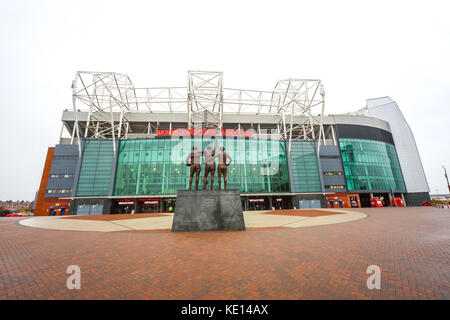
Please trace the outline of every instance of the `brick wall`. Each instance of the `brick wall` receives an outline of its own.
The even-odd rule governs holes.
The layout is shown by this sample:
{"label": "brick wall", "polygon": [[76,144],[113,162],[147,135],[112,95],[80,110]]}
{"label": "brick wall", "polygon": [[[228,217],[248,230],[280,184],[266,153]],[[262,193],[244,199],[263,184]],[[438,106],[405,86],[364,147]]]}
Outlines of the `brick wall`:
{"label": "brick wall", "polygon": [[[57,204],[61,206],[69,206],[71,200],[64,200],[57,198],[44,198],[47,190],[47,186],[50,175],[50,171],[53,159],[55,148],[50,146],[48,149],[40,185],[36,201],[36,205],[34,213],[35,216],[45,216],[50,214],[50,208]],[[67,208],[65,214],[67,215],[69,210]],[[61,214],[57,211],[57,215]]]}

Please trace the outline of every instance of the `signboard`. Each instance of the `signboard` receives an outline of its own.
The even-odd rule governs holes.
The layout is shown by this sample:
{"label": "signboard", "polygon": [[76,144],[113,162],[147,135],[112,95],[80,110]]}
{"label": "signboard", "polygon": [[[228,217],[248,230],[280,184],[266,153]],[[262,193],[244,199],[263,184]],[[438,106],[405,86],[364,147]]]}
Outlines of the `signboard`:
{"label": "signboard", "polygon": [[[167,130],[161,129],[163,130],[157,130],[157,136],[187,136],[196,135],[200,136],[207,135],[215,136],[219,133],[217,129],[177,129]],[[225,129],[221,129],[221,135],[226,136],[236,136],[249,137],[253,136],[254,130],[245,130]]]}
{"label": "signboard", "polygon": [[118,202],[119,205],[131,205],[135,203],[131,201],[124,201],[122,202]]}

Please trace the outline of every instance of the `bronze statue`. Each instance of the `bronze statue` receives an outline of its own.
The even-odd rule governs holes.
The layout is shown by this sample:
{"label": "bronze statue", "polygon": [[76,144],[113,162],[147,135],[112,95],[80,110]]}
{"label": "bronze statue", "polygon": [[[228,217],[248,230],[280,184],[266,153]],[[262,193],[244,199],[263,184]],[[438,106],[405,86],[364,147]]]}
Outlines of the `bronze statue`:
{"label": "bronze statue", "polygon": [[194,150],[187,156],[186,161],[186,165],[191,167],[190,168],[189,188],[190,190],[192,186],[192,182],[194,173],[196,173],[195,190],[198,190],[199,176],[201,171],[200,158],[203,154],[203,151],[198,151],[198,150],[197,146],[193,146],[192,150]]}
{"label": "bronze statue", "polygon": [[[222,150],[215,156],[219,158],[218,172],[219,184],[219,189],[221,189],[221,177],[223,174],[224,182],[224,189],[226,189],[227,183],[227,166],[228,166],[232,163],[232,159],[230,155],[229,154],[225,152],[225,148],[221,146],[220,150]],[[227,159],[231,160],[229,161],[231,162],[227,163]]]}
{"label": "bronze statue", "polygon": [[214,177],[216,168],[215,161],[215,153],[217,146],[217,140],[216,138],[213,150],[210,144],[207,146],[205,151],[203,151],[203,155],[205,159],[205,163],[204,180],[203,179],[204,184],[203,189],[206,190],[207,186],[207,178],[210,173],[210,187],[211,191],[213,189]]}

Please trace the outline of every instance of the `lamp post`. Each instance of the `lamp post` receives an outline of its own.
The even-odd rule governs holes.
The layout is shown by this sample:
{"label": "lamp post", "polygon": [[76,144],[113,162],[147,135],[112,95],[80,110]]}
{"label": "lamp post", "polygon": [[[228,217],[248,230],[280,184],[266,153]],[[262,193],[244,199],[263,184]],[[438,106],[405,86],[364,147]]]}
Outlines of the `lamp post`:
{"label": "lamp post", "polygon": [[449,192],[450,194],[450,184],[448,178],[446,169],[444,165],[442,166],[444,170],[444,175],[446,179]]}

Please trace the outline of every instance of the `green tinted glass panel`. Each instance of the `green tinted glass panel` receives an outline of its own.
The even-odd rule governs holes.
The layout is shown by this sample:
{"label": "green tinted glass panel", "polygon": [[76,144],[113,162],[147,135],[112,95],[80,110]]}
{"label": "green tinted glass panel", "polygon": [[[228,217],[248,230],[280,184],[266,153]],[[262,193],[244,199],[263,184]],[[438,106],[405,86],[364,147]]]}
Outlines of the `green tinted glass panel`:
{"label": "green tinted glass panel", "polygon": [[308,141],[291,141],[291,158],[290,169],[293,180],[292,191],[295,192],[321,192],[321,187],[315,147],[315,143]]}
{"label": "green tinted glass panel", "polygon": [[[204,150],[208,144],[214,143],[209,139],[186,139],[178,139],[125,140],[120,142],[119,153],[114,190],[114,195],[141,195],[164,194],[176,194],[178,189],[187,189],[189,185],[189,172],[190,168],[185,165],[185,159],[191,151],[193,145],[197,145],[199,150]],[[239,189],[243,193],[268,192],[289,192],[289,176],[284,142],[267,140],[263,141],[259,140],[227,139],[219,142],[217,152],[220,146],[225,145],[226,151],[232,157],[233,161],[228,167],[227,188],[232,189]],[[202,163],[199,188],[203,188],[204,163]],[[217,169],[214,178],[214,187],[218,188]]]}
{"label": "green tinted glass panel", "polygon": [[93,196],[108,195],[111,178],[114,159],[112,140],[86,140],[83,152],[83,156],[77,189],[77,196]]}
{"label": "green tinted glass panel", "polygon": [[340,139],[340,145],[348,187],[349,190],[388,190],[391,188],[395,191],[405,191],[405,187],[395,147],[391,144],[379,141],[359,139]]}

